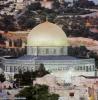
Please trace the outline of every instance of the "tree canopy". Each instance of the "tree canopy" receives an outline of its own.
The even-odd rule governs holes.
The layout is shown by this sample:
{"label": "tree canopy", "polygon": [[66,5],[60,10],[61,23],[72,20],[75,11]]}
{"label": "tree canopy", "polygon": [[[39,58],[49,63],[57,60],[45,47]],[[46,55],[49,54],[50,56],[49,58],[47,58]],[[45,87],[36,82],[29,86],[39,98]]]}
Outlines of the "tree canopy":
{"label": "tree canopy", "polygon": [[20,93],[15,96],[18,97],[26,97],[26,100],[58,100],[59,96],[60,95],[54,94],[49,93],[48,88],[48,86],[44,85],[37,85],[33,86],[27,87],[20,91]]}
{"label": "tree canopy", "polygon": [[16,78],[16,83],[20,85],[21,86],[28,85],[32,85],[33,84],[33,80],[37,77],[42,77],[47,74],[49,74],[49,72],[45,70],[44,64],[40,64],[39,69],[35,71],[28,71],[22,72],[20,69],[19,73],[14,75],[15,80]]}
{"label": "tree canopy", "polygon": [[0,74],[0,82],[4,82],[5,80],[5,76],[2,74]]}

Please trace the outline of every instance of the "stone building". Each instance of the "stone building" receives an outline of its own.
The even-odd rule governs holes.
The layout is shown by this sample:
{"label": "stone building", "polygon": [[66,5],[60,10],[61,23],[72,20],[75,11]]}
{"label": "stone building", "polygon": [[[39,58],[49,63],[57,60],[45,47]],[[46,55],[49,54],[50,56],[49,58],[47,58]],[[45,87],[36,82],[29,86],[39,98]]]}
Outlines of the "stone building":
{"label": "stone building", "polygon": [[31,30],[29,34],[28,33],[27,44],[27,54],[21,57],[17,58],[4,58],[2,59],[3,67],[5,73],[7,78],[10,76],[12,76],[16,73],[18,73],[20,69],[23,71],[32,70],[36,70],[39,68],[40,64],[44,64],[44,67],[54,75],[59,78],[65,81],[66,82],[71,82],[71,76],[77,76],[81,75],[88,76],[94,76],[95,74],[95,60],[93,59],[83,59],[77,58],[70,56],[69,57],[67,53],[68,49],[66,48],[70,45],[68,42],[66,34],[64,33],[62,29],[55,24],[49,22],[45,22],[41,24],[40,24]]}

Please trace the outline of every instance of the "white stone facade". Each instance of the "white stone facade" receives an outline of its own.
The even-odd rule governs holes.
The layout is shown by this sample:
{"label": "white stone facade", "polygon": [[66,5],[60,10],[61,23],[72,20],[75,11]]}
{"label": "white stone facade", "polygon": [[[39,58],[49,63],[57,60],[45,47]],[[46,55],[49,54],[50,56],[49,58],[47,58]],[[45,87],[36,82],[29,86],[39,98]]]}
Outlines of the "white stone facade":
{"label": "white stone facade", "polygon": [[47,22],[41,24],[37,26],[33,29],[31,31],[29,35],[28,34],[27,43],[27,55],[22,56],[22,57],[11,59],[4,59],[2,60],[4,71],[6,75],[6,76],[13,75],[16,73],[18,73],[20,69],[24,72],[24,71],[31,70],[35,71],[36,70],[39,68],[40,64],[43,64],[46,70],[47,70],[57,77],[64,80],[66,82],[70,82],[71,78],[71,76],[77,76],[81,75],[88,76],[94,76],[95,74],[95,60],[93,59],[82,59],[69,56],[66,55],[68,55],[67,51],[68,52],[67,48],[69,45],[66,34],[64,32],[61,28],[54,24],[47,21]]}
{"label": "white stone facade", "polygon": [[7,77],[8,75],[11,76],[9,75],[13,76],[16,73],[18,73],[20,69],[24,72],[25,71],[37,70],[40,65],[40,64],[44,64],[44,66],[46,69],[47,70],[55,75],[56,77],[61,78],[65,80],[66,77],[64,76],[68,76],[68,79],[70,75],[68,74],[71,74],[71,76],[77,76],[81,75],[88,76],[95,76],[95,63],[94,59],[86,59],[70,60],[65,59],[67,60],[37,60],[37,56],[35,57],[34,58],[30,60],[26,60],[10,59],[5,59],[3,65],[5,70],[4,71]]}

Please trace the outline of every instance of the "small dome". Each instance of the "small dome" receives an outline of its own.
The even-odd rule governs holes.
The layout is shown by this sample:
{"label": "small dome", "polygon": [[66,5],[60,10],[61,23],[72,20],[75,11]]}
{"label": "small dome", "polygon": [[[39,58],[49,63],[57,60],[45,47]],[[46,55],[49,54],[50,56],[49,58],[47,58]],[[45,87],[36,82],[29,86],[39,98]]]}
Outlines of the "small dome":
{"label": "small dome", "polygon": [[31,30],[30,34],[28,35],[27,46],[68,46],[68,41],[66,35],[62,29],[58,26],[55,24],[51,23],[47,21],[45,22],[41,24],[40,24]]}

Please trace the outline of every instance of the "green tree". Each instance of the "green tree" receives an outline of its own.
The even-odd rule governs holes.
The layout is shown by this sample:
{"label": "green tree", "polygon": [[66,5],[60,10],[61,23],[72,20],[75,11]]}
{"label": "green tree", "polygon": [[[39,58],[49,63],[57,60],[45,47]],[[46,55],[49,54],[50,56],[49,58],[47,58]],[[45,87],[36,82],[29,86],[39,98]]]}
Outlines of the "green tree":
{"label": "green tree", "polygon": [[27,19],[29,20],[26,20],[24,24],[26,30],[27,29],[32,29],[36,24],[35,20],[31,18]]}
{"label": "green tree", "polygon": [[44,64],[40,64],[39,69],[33,72],[34,71],[28,71],[22,72],[22,70],[19,71],[19,73],[14,75],[15,80],[16,78],[16,83],[20,85],[18,86],[32,85],[33,84],[33,80],[37,77],[42,77],[47,74],[49,74],[49,72],[45,70]]}
{"label": "green tree", "polygon": [[0,74],[0,82],[4,82],[5,80],[5,76],[2,74]]}
{"label": "green tree", "polygon": [[28,10],[31,11],[36,10],[34,11],[39,10],[41,9],[41,5],[38,1],[38,3],[32,3],[32,4],[28,6]]}
{"label": "green tree", "polygon": [[27,71],[22,73],[20,69],[19,74],[15,74],[14,77],[16,79],[16,83],[17,83],[21,86],[29,85],[33,84],[33,78],[34,80],[33,72]]}
{"label": "green tree", "polygon": [[18,97],[26,97],[26,100],[58,100],[59,95],[55,94],[50,94],[48,90],[48,86],[44,85],[37,85],[33,86],[27,87],[20,91],[20,93],[15,96]]}
{"label": "green tree", "polygon": [[0,25],[4,31],[13,31],[17,30],[17,28],[15,22],[16,21],[14,17],[15,16],[9,15],[7,15],[5,14],[2,19],[1,22],[3,23],[2,26]]}
{"label": "green tree", "polygon": [[35,72],[36,77],[42,77],[46,75],[47,74],[49,74],[48,70],[47,72],[44,66],[45,65],[41,63],[39,66],[38,70],[36,71]]}

